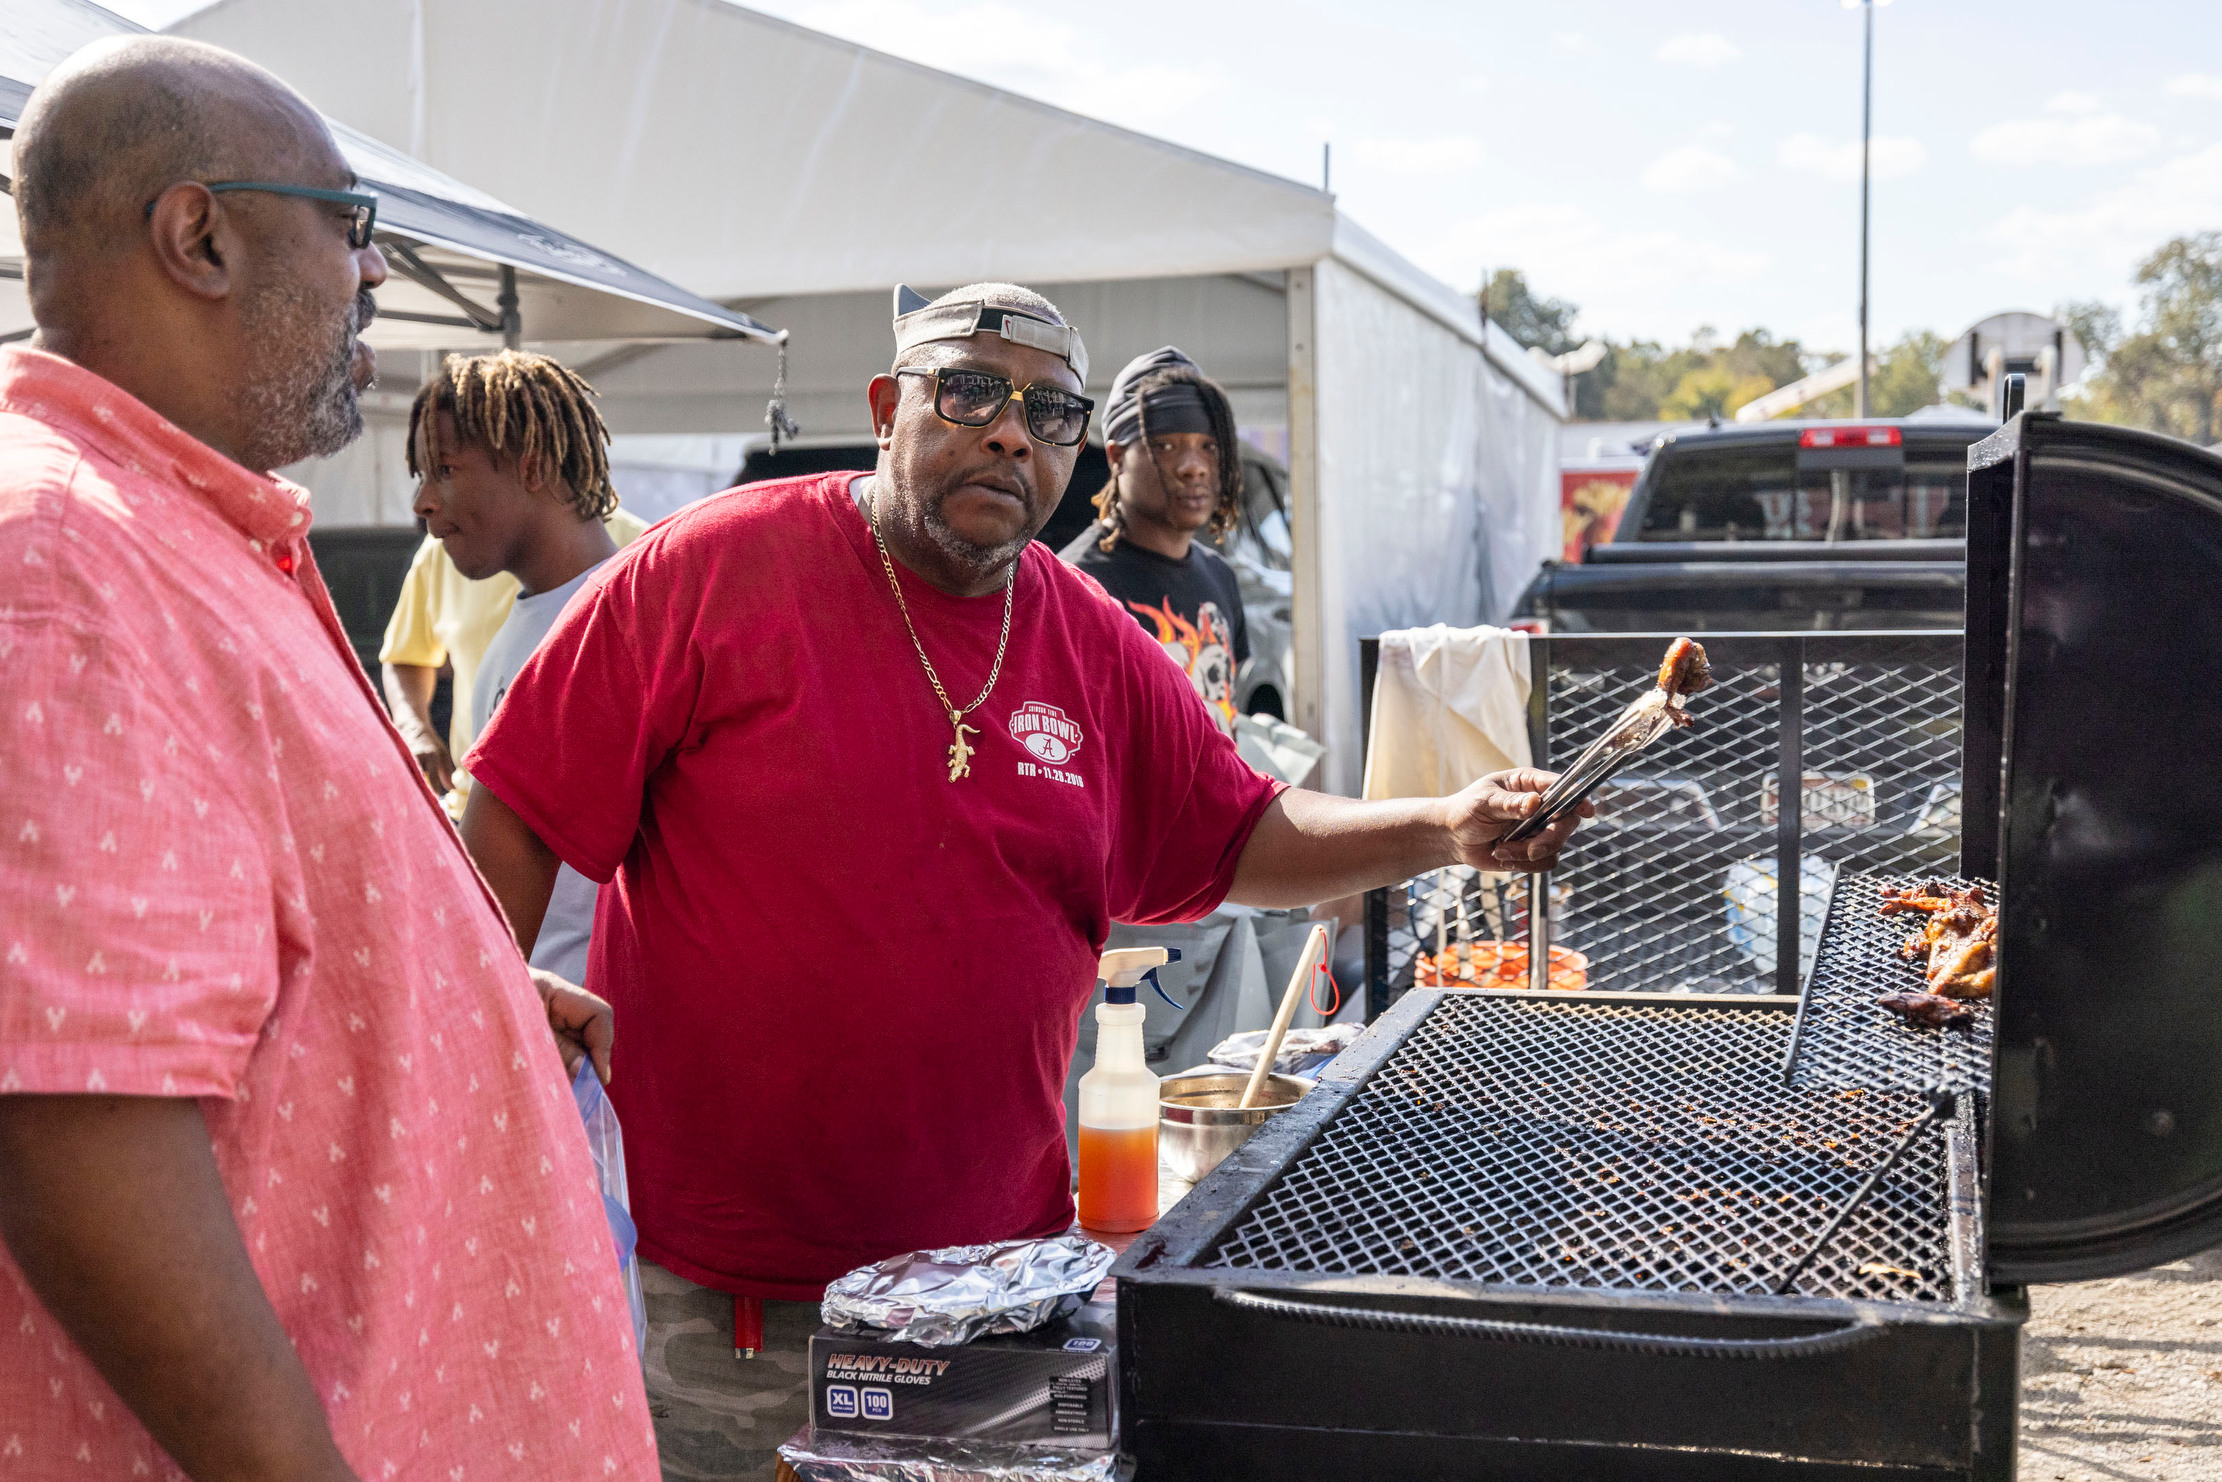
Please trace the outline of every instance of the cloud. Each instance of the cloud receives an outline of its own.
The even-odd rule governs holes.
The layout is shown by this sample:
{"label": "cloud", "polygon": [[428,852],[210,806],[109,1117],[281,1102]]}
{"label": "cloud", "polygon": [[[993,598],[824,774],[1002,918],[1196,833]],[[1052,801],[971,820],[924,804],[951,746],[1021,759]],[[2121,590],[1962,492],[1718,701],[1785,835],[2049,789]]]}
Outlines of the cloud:
{"label": "cloud", "polygon": [[1675,36],[1663,43],[1655,53],[1656,60],[1672,64],[1712,68],[1737,59],[1742,55],[1741,50],[1726,38],[1714,33],[1692,33]]}
{"label": "cloud", "polygon": [[2083,116],[2098,113],[2101,104],[2096,95],[2080,91],[2068,90],[2057,93],[2047,100],[2044,106],[2049,111],[2075,116]]}
{"label": "cloud", "polygon": [[1357,164],[1392,174],[1408,176],[1457,174],[1473,170],[1483,161],[1483,147],[1479,139],[1468,136],[1451,136],[1426,140],[1357,140],[1348,146],[1349,155]]}
{"label": "cloud", "polygon": [[2152,126],[2114,113],[2082,112],[2070,117],[2008,120],[1987,127],[1974,136],[1970,148],[1975,157],[1985,163],[2004,166],[2033,165],[2084,167],[2119,163],[2146,154],[2160,142],[2160,131]]}
{"label": "cloud", "polygon": [[2046,286],[2075,283],[2077,296],[2119,292],[2135,264],[2172,236],[2209,229],[2222,214],[2222,142],[2148,167],[2071,207],[2052,209],[2023,205],[2003,215],[1981,234],[1995,249],[1988,266],[2006,276]]}
{"label": "cloud", "polygon": [[[1848,309],[1817,311],[1791,323],[1787,331],[1809,351],[1819,353],[1841,352],[1848,354],[1855,350],[1858,343],[1858,325],[1856,313]],[[1879,340],[1871,343],[1871,353],[1881,345]]]}
{"label": "cloud", "polygon": [[1765,253],[1690,238],[1672,229],[1632,227],[1622,216],[1603,221],[1584,207],[1568,203],[1528,203],[1500,208],[1456,224],[1415,256],[1426,267],[1453,282],[1470,280],[1476,263],[1529,264],[1531,281],[1546,271],[1551,283],[1579,287],[1586,323],[1648,322],[1658,314],[1657,291],[1715,284],[1729,286],[1744,284],[1771,264]]}
{"label": "cloud", "polygon": [[1729,157],[1699,145],[1686,145],[1669,151],[1658,158],[1642,174],[1642,183],[1647,190],[1663,193],[1690,193],[1721,189],[1739,178],[1741,172]]}
{"label": "cloud", "polygon": [[1560,31],[1552,33],[1551,44],[1553,50],[1570,54],[1584,54],[1590,49],[1589,40],[1585,32]]}
{"label": "cloud", "polygon": [[2172,95],[2222,99],[2222,76],[2191,74],[2185,74],[2171,79],[2166,86],[2166,91]]}
{"label": "cloud", "polygon": [[[1833,141],[1802,132],[1786,138],[1778,147],[1777,159],[1785,168],[1835,181],[1857,181],[1861,168],[1861,145],[1859,140]],[[1928,157],[1926,149],[1916,138],[1879,136],[1872,139],[1870,165],[1873,180],[1885,180],[1905,176],[1923,167]]]}
{"label": "cloud", "polygon": [[[941,10],[916,0],[823,0],[779,9],[798,23],[930,66],[987,82],[1075,111],[1163,134],[1166,115],[1209,97],[1220,84],[1218,71],[1153,62],[1124,66],[1105,63],[1101,49],[1069,23],[1006,0],[977,0]],[[992,48],[979,44],[983,35],[996,38]]]}

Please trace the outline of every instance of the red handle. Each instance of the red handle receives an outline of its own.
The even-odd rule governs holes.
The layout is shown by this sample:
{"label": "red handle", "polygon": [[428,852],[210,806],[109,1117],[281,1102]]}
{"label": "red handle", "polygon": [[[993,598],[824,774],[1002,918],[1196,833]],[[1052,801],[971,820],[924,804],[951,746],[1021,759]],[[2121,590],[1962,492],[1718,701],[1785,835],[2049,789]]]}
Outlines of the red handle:
{"label": "red handle", "polygon": [[735,1295],[734,1300],[734,1346],[736,1358],[753,1358],[763,1350],[763,1301],[759,1297]]}

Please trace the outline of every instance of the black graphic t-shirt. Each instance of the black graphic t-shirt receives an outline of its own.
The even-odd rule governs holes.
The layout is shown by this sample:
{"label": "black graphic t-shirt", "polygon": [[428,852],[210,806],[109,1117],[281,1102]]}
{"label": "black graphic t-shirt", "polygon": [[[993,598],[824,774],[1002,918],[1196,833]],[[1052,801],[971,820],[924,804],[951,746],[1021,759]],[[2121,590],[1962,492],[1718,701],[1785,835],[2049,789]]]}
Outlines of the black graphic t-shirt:
{"label": "black graphic t-shirt", "polygon": [[1095,579],[1110,595],[1122,602],[1188,676],[1223,731],[1230,730],[1236,714],[1234,688],[1236,670],[1250,653],[1238,581],[1228,563],[1201,541],[1193,542],[1185,559],[1174,560],[1121,538],[1108,553],[1098,547],[1106,530],[1100,523],[1092,525],[1060,553],[1063,559]]}

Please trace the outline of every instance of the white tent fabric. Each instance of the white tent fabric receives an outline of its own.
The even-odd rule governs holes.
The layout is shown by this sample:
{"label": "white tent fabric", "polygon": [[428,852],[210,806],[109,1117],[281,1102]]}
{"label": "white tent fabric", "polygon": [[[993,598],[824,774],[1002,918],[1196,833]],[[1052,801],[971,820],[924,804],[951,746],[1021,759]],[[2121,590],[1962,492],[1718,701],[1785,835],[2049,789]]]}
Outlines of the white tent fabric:
{"label": "white tent fabric", "polygon": [[[537,221],[385,144],[336,122],[332,131],[350,167],[381,199],[378,237],[395,271],[380,297],[382,317],[366,336],[376,349],[423,348],[454,344],[459,333],[498,348],[504,331],[499,297],[505,284],[517,292],[520,323],[537,339],[610,339],[777,338],[767,326],[675,286]],[[14,0],[0,11],[0,130],[12,130],[33,88],[55,65],[93,41],[143,32],[143,28],[84,0]],[[0,339],[25,338],[34,328],[21,283],[23,254],[12,211],[0,213]]]}
{"label": "white tent fabric", "polygon": [[[1428,277],[1340,214],[1326,193],[713,0],[222,0],[174,29],[243,52],[283,75],[329,113],[445,172],[482,183],[522,209],[792,332],[789,402],[809,435],[865,433],[864,384],[889,360],[888,289],[903,280],[928,291],[975,279],[1016,279],[1048,293],[1087,334],[1098,393],[1131,355],[1177,342],[1229,387],[1246,433],[1288,457],[1295,531],[1296,722],[1328,744],[1322,785],[1349,792],[1359,781],[1357,638],[1392,627],[1497,620],[1557,538],[1556,425],[1565,415],[1562,386],[1460,294]],[[730,434],[758,430],[771,378],[765,360],[694,345],[607,353],[562,346],[599,386],[612,427],[622,434]],[[1110,212],[1111,187],[1150,211]],[[384,494],[355,507],[401,508]]]}
{"label": "white tent fabric", "polygon": [[[714,0],[223,0],[174,28],[264,61],[335,117],[715,299],[870,289],[885,293],[894,282],[954,284],[992,275],[1059,281],[1273,269],[1322,257],[1333,247],[1334,207],[1325,194]],[[1106,181],[1153,203],[1146,220],[1117,221],[1106,208]]]}

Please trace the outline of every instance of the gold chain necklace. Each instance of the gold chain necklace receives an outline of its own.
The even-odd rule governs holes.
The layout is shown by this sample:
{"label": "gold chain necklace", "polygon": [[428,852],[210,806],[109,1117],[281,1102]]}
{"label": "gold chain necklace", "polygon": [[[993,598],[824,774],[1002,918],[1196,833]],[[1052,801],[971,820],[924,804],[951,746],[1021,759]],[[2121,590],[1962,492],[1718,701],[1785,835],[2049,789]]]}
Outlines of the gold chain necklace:
{"label": "gold chain necklace", "polygon": [[985,702],[998,680],[1010,632],[1016,576],[1022,555],[1014,560],[1005,584],[1005,604],[998,647],[990,675],[979,695],[961,710],[952,704],[919,638],[877,520],[878,488],[876,479],[871,486],[868,521],[885,572],[907,630],[926,675],[953,728],[954,738],[948,751],[949,779],[951,783],[969,774],[969,759],[974,750],[966,740],[967,735],[977,734],[977,729],[963,724],[963,718]]}

